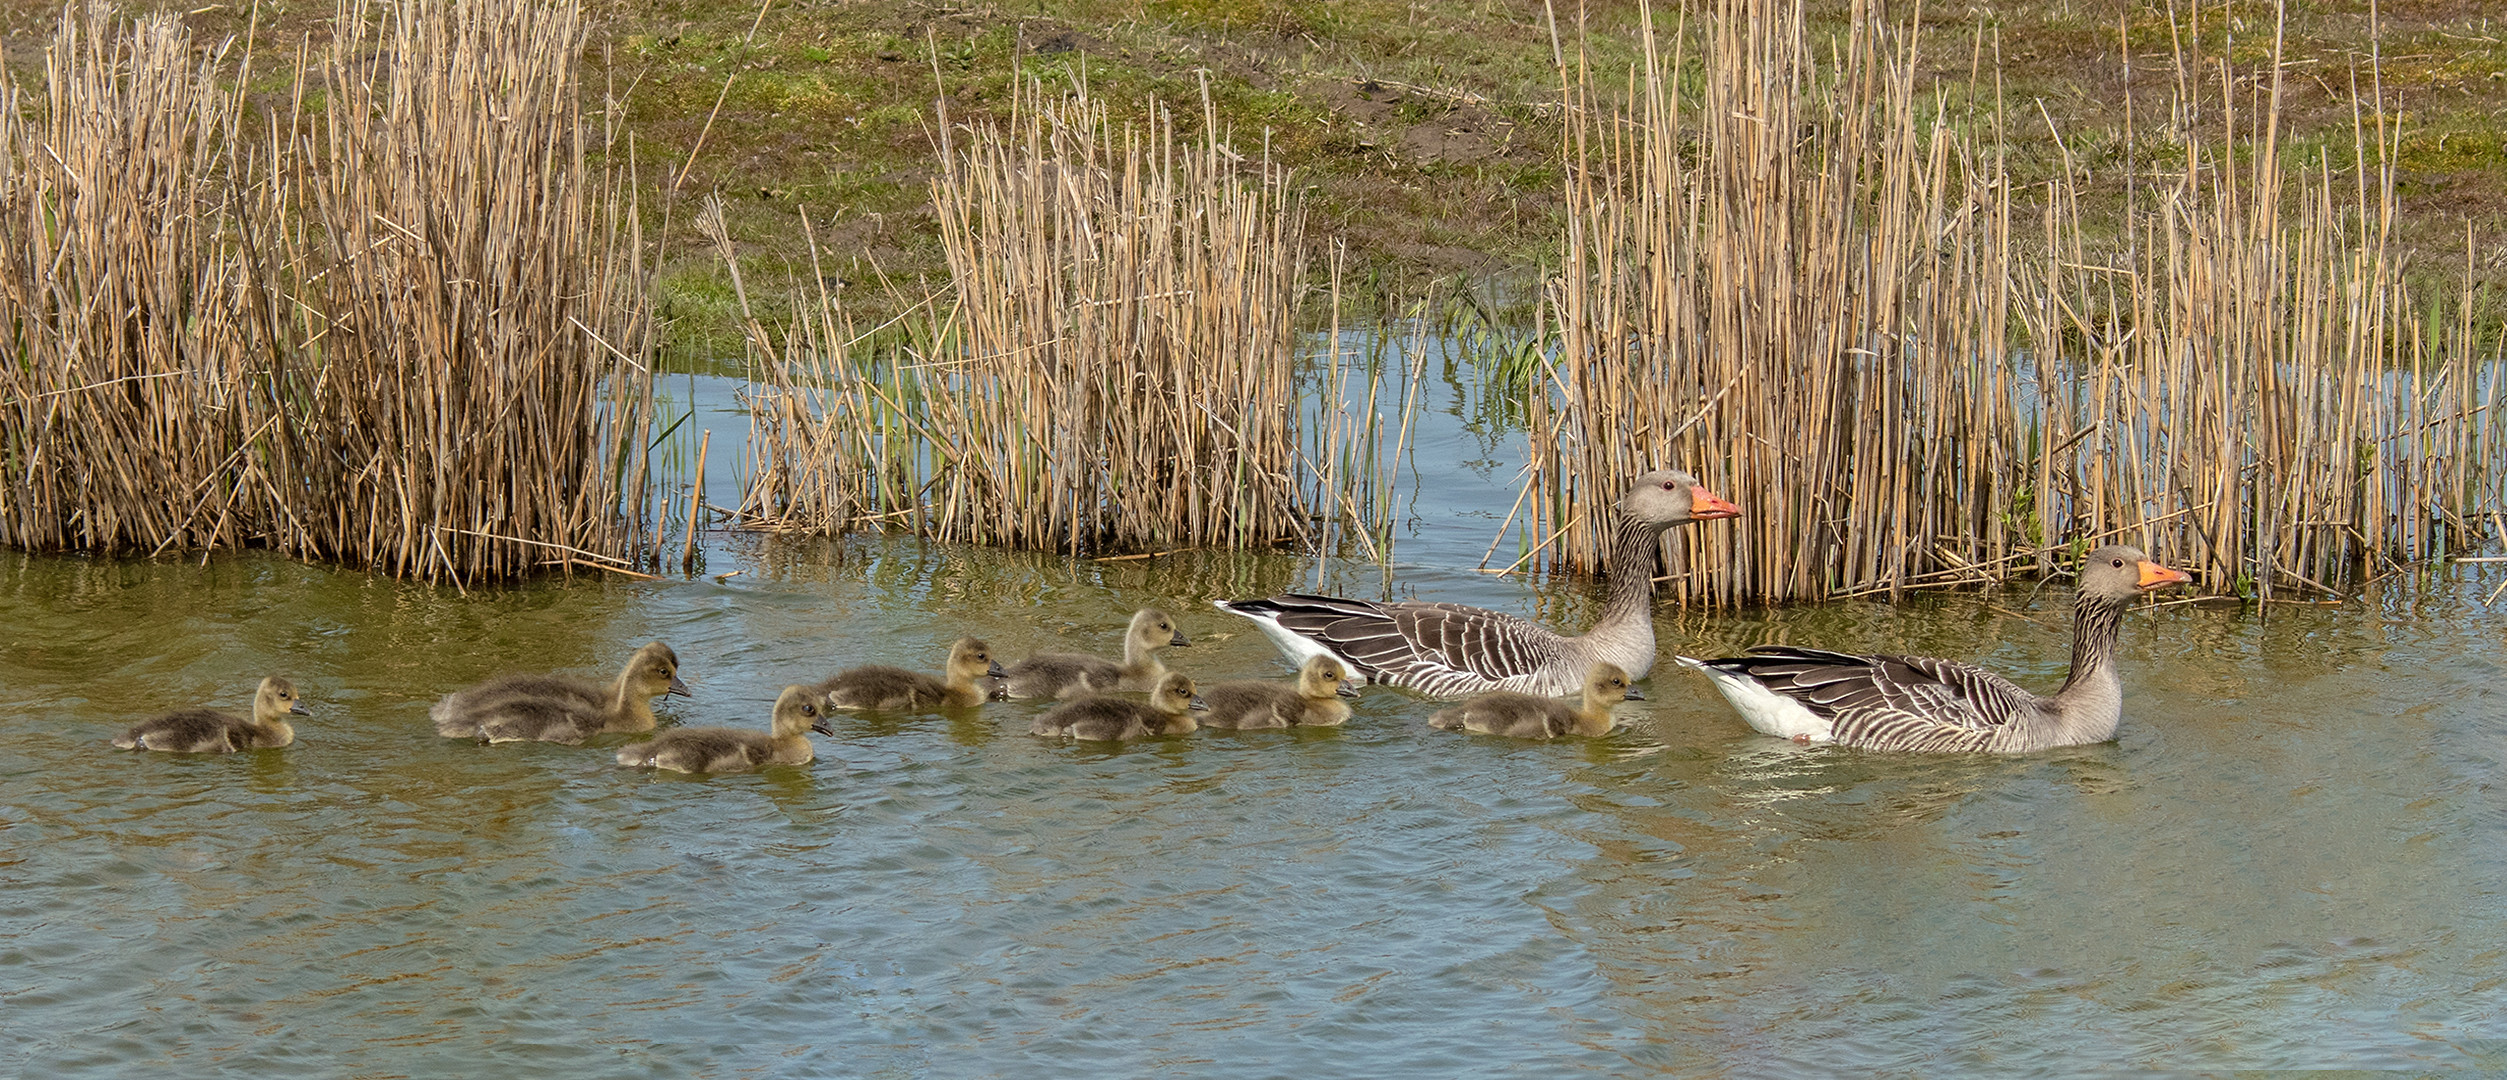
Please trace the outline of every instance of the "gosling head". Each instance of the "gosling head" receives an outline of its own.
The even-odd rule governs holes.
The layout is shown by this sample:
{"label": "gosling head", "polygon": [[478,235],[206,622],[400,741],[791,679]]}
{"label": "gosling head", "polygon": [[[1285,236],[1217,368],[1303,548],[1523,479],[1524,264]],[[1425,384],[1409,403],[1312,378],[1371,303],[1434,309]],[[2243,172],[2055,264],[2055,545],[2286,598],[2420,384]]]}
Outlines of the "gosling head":
{"label": "gosling head", "polygon": [[1617,665],[1608,663],[1596,663],[1590,669],[1584,683],[1584,696],[1588,702],[1614,703],[1622,699],[1643,700],[1642,695],[1635,690],[1627,673]]}
{"label": "gosling head", "polygon": [[1159,711],[1171,714],[1180,714],[1207,709],[1207,704],[1197,696],[1197,686],[1189,676],[1176,672],[1170,672],[1159,682],[1150,695],[1150,704]]}
{"label": "gosling head", "polygon": [[632,693],[642,699],[660,695],[692,696],[688,688],[676,675],[679,665],[674,651],[663,642],[655,641],[639,649],[631,658],[627,666],[627,676]]}
{"label": "gosling head", "polygon": [[1159,681],[1150,696],[1150,706],[1167,717],[1164,734],[1186,734],[1197,730],[1199,725],[1192,713],[1207,710],[1208,706],[1197,694],[1197,687],[1190,677],[1180,673],[1171,672]]}
{"label": "gosling head", "polygon": [[1310,656],[1299,668],[1298,686],[1301,696],[1314,699],[1324,699],[1336,696],[1355,698],[1359,695],[1357,688],[1349,679],[1344,665],[1336,658],[1326,655]]}
{"label": "gosling head", "polygon": [[255,695],[253,712],[256,722],[266,724],[283,719],[287,715],[309,715],[308,710],[299,702],[297,692],[291,681],[279,676],[270,676],[261,681]]}
{"label": "gosling head", "polygon": [[1691,474],[1677,470],[1657,470],[1639,477],[1616,503],[1619,514],[1628,518],[1663,528],[1699,521],[1735,517],[1742,513],[1738,506],[1717,496],[1707,489]]}
{"label": "gosling head", "polygon": [[986,676],[997,678],[1005,676],[1006,672],[992,655],[986,642],[970,636],[960,638],[953,644],[948,661],[948,674],[954,678],[969,680]]}
{"label": "gosling head", "polygon": [[1138,611],[1131,620],[1128,632],[1129,640],[1146,650],[1166,646],[1187,646],[1191,643],[1177,628],[1172,617],[1164,610],[1156,608],[1145,608]]}
{"label": "gosling head", "polygon": [[2078,573],[2078,589],[2081,599],[2118,605],[2126,604],[2144,592],[2190,582],[2190,575],[2154,562],[2138,549],[2119,544],[2099,548],[2086,556]]}
{"label": "gosling head", "polygon": [[789,737],[813,732],[831,736],[835,733],[827,722],[819,704],[820,696],[809,687],[790,684],[782,690],[773,708],[771,720],[771,733],[777,737]]}

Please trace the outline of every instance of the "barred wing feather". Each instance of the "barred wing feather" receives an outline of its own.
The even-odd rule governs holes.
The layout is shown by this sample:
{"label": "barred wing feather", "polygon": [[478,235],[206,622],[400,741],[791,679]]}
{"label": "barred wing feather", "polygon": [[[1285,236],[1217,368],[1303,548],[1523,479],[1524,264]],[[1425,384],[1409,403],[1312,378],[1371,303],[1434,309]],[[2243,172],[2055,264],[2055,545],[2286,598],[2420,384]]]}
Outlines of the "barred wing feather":
{"label": "barred wing feather", "polygon": [[1273,619],[1281,628],[1318,643],[1344,659],[1371,681],[1416,689],[1429,694],[1463,694],[1498,688],[1545,692],[1522,684],[1540,677],[1543,664],[1558,656],[1560,639],[1553,631],[1519,617],[1457,604],[1426,601],[1371,602],[1302,594],[1286,594],[1266,600],[1240,601],[1224,606],[1238,613]]}
{"label": "barred wing feather", "polygon": [[1862,656],[1787,646],[1758,646],[1744,656],[1711,661],[1718,668],[1747,675],[1771,691],[1790,697],[1833,723],[1833,740],[1840,744],[1903,751],[1953,751],[1985,749],[1997,731],[2042,708],[2040,698],[2005,679],[1974,666],[1933,658],[1890,655]]}

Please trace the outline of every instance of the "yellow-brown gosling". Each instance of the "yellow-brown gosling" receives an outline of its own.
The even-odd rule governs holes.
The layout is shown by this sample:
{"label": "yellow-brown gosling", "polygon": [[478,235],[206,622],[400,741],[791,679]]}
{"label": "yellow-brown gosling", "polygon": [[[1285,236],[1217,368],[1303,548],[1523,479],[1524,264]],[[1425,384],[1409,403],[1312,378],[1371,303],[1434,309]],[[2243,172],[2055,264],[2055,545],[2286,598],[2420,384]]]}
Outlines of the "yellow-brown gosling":
{"label": "yellow-brown gosling", "polygon": [[1347,668],[1334,657],[1319,655],[1307,657],[1293,681],[1286,683],[1237,679],[1213,684],[1201,691],[1208,712],[1199,718],[1200,726],[1215,729],[1259,729],[1298,726],[1340,726],[1351,716],[1351,708],[1342,698],[1358,696],[1355,687],[1348,682]]}
{"label": "yellow-brown gosling", "polygon": [[1190,676],[1170,672],[1152,691],[1147,702],[1103,694],[1093,694],[1060,704],[1035,719],[1030,732],[1037,735],[1066,735],[1079,740],[1112,741],[1194,732],[1198,725],[1192,712],[1203,707]]}
{"label": "yellow-brown gosling", "polygon": [[1189,646],[1189,641],[1175,626],[1171,616],[1159,608],[1144,608],[1135,613],[1124,636],[1124,660],[1119,663],[1096,656],[1067,653],[1039,653],[1009,667],[1000,683],[1005,696],[1016,698],[1071,698],[1085,693],[1115,691],[1147,692],[1159,684],[1168,671],[1155,652],[1164,646]]}
{"label": "yellow-brown gosling", "polygon": [[289,715],[307,715],[290,680],[275,675],[262,680],[255,692],[251,719],[208,708],[181,709],[137,724],[111,742],[116,748],[179,752],[231,753],[239,750],[284,747],[293,742],[294,733]]}
{"label": "yellow-brown gosling", "polygon": [[1005,674],[984,641],[965,636],[953,644],[942,678],[886,665],[865,665],[847,669],[817,686],[828,708],[901,711],[972,707],[980,704],[990,695],[978,681],[987,676],[999,677]]}
{"label": "yellow-brown gosling", "polygon": [[1571,735],[1593,737],[1607,734],[1612,727],[1611,709],[1617,701],[1643,697],[1632,688],[1627,672],[1612,663],[1595,663],[1588,669],[1580,699],[1543,698],[1509,691],[1489,692],[1437,713],[1430,721],[1435,728],[1530,739],[1548,739]]}
{"label": "yellow-brown gosling", "polygon": [[609,686],[564,676],[506,676],[443,697],[430,709],[430,716],[441,736],[476,738],[486,742],[539,741],[577,743],[592,733],[646,731],[656,727],[649,699],[665,694],[689,696],[688,687],[679,679],[676,655],[666,644],[656,641],[638,649]]}
{"label": "yellow-brown gosling", "polygon": [[808,737],[811,732],[832,735],[819,706],[822,695],[813,687],[794,685],[785,687],[774,704],[769,732],[727,727],[675,728],[652,740],[622,747],[615,756],[620,765],[653,767],[687,773],[717,773],[746,772],[767,764],[806,764],[814,760],[814,750]]}

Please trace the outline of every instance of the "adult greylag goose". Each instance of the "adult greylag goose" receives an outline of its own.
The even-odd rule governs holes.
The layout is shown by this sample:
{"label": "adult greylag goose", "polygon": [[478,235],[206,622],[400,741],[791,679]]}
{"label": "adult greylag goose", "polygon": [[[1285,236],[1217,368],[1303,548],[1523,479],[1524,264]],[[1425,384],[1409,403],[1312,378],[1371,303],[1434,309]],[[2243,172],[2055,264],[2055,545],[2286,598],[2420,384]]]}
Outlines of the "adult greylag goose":
{"label": "adult greylag goose", "polygon": [[1578,692],[1590,667],[1599,661],[1615,664],[1634,678],[1643,678],[1654,662],[1653,577],[1662,532],[1680,524],[1738,516],[1740,508],[1716,496],[1686,472],[1662,469],[1639,477],[1617,501],[1607,600],[1597,621],[1584,635],[1570,637],[1516,616],[1479,608],[1433,601],[1368,601],[1292,593],[1261,599],[1218,602],[1220,608],[1253,620],[1292,661],[1325,654],[1341,660],[1359,679],[1412,689],[1428,696],[1452,698],[1499,689],[1550,697]]}
{"label": "adult greylag goose", "polygon": [[1147,702],[1104,694],[1091,694],[1058,705],[1037,717],[1031,725],[1031,735],[1066,735],[1076,739],[1098,741],[1128,740],[1153,736],[1192,733],[1199,726],[1192,712],[1204,707],[1189,676],[1169,672],[1151,692]]}
{"label": "adult greylag goose", "polygon": [[215,709],[197,708],[179,710],[133,725],[126,733],[111,740],[115,748],[178,752],[205,752],[226,753],[249,749],[284,747],[292,743],[294,733],[289,715],[307,715],[290,680],[273,675],[262,680],[256,689],[250,719]]}
{"label": "adult greylag goose", "polygon": [[1339,726],[1351,716],[1351,708],[1340,698],[1357,696],[1356,688],[1348,682],[1345,667],[1335,658],[1317,655],[1305,659],[1292,683],[1247,680],[1215,682],[1201,691],[1208,712],[1197,720],[1200,726],[1215,729],[1262,729],[1298,726]]}
{"label": "adult greylag goose", "polygon": [[1115,691],[1146,692],[1157,686],[1168,672],[1155,650],[1168,646],[1189,646],[1189,641],[1175,626],[1171,615],[1158,608],[1143,608],[1134,614],[1124,636],[1124,659],[1119,663],[1099,657],[1072,653],[1044,653],[1033,655],[1009,667],[1000,681],[1001,692],[1012,698],[1068,698],[1087,693]]}
{"label": "adult greylag goose", "polygon": [[832,735],[818,704],[822,696],[813,686],[785,686],[772,710],[769,732],[726,727],[675,728],[652,740],[620,748],[615,757],[620,765],[652,767],[687,773],[746,772],[767,764],[806,764],[814,760],[814,750],[808,737],[811,732]]}
{"label": "adult greylag goose", "polygon": [[665,694],[689,696],[688,687],[678,678],[676,652],[657,640],[638,649],[609,685],[556,675],[506,676],[445,696],[432,706],[429,714],[441,736],[475,738],[490,742],[537,741],[576,743],[592,733],[652,730],[656,724],[649,699]]}
{"label": "adult greylag goose", "polygon": [[984,641],[966,636],[953,644],[941,678],[892,666],[864,665],[847,669],[817,685],[828,708],[900,711],[971,707],[982,703],[990,694],[977,681],[987,676],[998,677],[1005,675]]}
{"label": "adult greylag goose", "polygon": [[1536,696],[1504,690],[1485,693],[1434,715],[1429,722],[1433,728],[1529,739],[1549,739],[1570,735],[1596,737],[1607,734],[1613,726],[1611,708],[1620,700],[1639,698],[1626,671],[1614,664],[1604,662],[1590,665],[1577,699]]}
{"label": "adult greylag goose", "polygon": [[2191,581],[2190,575],[2154,562],[2132,546],[2112,545],[2089,553],[2078,574],[2069,677],[2053,696],[2039,696],[1977,666],[1933,658],[1890,655],[1861,656],[1788,646],[1757,646],[1742,656],[1706,660],[1678,659],[1703,671],[1755,730],[1804,742],[1826,742],[1885,751],[2021,753],[2112,739],[2120,721],[2122,691],[2113,656],[2121,619],[2131,602],[2146,591]]}

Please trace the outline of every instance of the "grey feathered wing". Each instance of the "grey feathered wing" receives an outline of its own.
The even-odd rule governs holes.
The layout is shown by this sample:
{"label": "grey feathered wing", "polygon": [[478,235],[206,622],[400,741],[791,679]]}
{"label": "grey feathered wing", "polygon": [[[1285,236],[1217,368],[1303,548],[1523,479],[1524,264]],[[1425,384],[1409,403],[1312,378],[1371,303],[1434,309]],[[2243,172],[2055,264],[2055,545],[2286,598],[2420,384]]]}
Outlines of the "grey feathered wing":
{"label": "grey feathered wing", "polygon": [[1748,676],[1771,691],[1790,697],[1833,724],[1832,740],[1838,744],[1901,751],[1956,751],[1985,749],[1997,731],[2042,708],[2041,698],[2001,677],[1971,665],[1933,658],[1891,655],[1862,656],[1788,646],[1757,646],[1746,655],[1709,661],[1712,667]]}
{"label": "grey feathered wing", "polygon": [[1458,684],[1479,684],[1532,674],[1558,653],[1558,636],[1547,628],[1515,616],[1464,605],[1427,601],[1370,602],[1303,594],[1286,594],[1263,601],[1241,601],[1232,606],[1237,610],[1274,616],[1282,627],[1326,645],[1372,681],[1436,693]]}

